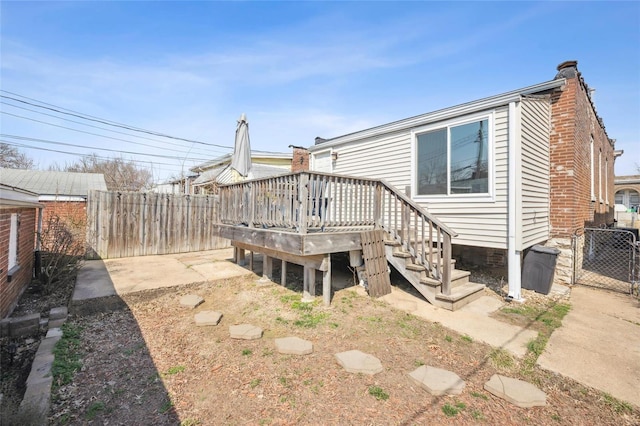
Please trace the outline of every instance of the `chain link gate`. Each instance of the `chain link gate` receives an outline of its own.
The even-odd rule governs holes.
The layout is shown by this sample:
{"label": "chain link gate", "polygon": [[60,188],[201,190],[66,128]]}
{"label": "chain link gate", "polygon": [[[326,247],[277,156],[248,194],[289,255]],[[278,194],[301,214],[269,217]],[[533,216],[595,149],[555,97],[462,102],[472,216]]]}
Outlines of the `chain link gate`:
{"label": "chain link gate", "polygon": [[600,228],[585,228],[584,235],[573,237],[574,275],[574,283],[627,293],[632,293],[637,290],[640,277],[640,243],[633,232],[627,230]]}

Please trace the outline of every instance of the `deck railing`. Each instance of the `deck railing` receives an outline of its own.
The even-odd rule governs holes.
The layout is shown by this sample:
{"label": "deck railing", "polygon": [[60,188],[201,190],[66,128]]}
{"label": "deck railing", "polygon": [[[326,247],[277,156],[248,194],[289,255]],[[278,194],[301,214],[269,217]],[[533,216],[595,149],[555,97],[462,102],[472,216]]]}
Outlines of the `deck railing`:
{"label": "deck railing", "polygon": [[408,197],[384,181],[315,172],[296,173],[220,186],[220,219],[223,224],[245,226],[252,228],[273,228],[288,229],[303,234],[337,228],[351,228],[364,227],[381,228],[410,255],[414,263],[425,267],[431,277],[441,282],[443,294],[450,295],[451,240],[456,234]]}

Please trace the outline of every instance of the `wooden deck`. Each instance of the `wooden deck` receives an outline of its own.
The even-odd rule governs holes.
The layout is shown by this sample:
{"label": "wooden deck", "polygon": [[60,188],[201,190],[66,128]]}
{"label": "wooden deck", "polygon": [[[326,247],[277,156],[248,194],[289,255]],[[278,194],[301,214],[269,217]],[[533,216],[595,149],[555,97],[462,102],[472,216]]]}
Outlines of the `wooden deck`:
{"label": "wooden deck", "polygon": [[[286,262],[305,266],[303,300],[315,297],[315,272],[323,272],[323,296],[325,304],[330,304],[331,280],[331,253],[349,252],[352,267],[362,267],[362,233],[376,229],[384,231],[387,257],[432,304],[440,301],[453,307],[472,290],[452,290],[451,238],[457,234],[386,182],[353,177],[311,172],[303,172],[220,186],[220,222],[216,227],[219,236],[231,240],[237,260],[241,260],[246,250],[265,254],[265,274],[271,278],[273,258],[283,260],[283,280],[286,275]],[[404,259],[400,264],[397,257]]]}

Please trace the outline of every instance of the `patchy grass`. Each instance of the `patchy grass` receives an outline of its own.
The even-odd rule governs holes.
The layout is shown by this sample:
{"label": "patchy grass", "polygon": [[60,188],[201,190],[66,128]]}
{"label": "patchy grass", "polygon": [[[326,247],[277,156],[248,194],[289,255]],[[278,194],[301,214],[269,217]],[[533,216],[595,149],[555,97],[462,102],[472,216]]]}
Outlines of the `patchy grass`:
{"label": "patchy grass", "polygon": [[603,397],[605,404],[611,407],[613,411],[619,414],[625,413],[627,412],[631,413],[633,411],[633,407],[628,403],[619,400],[607,393],[603,393]]}
{"label": "patchy grass", "polygon": [[95,401],[88,407],[86,415],[86,419],[89,420],[93,420],[97,417],[99,413],[105,411],[106,407],[104,403],[100,401]]}
{"label": "patchy grass", "polygon": [[[522,326],[526,326],[538,331],[538,336],[527,344],[528,351],[521,363],[521,372],[526,375],[531,375],[534,369],[538,358],[543,352],[553,331],[560,327],[563,319],[570,310],[570,305],[566,303],[562,303],[552,300],[548,300],[545,304],[537,305],[507,306],[500,310],[498,315]],[[497,354],[492,360],[497,362],[496,367],[503,363],[503,368],[507,368],[506,362],[506,358],[501,355]]]}
{"label": "patchy grass", "polygon": [[516,364],[514,357],[507,351],[500,348],[496,348],[489,353],[488,357],[492,365],[497,368],[503,370],[511,370]]}
{"label": "patchy grass", "polygon": [[171,367],[163,374],[166,376],[175,375],[184,371],[185,371],[185,366],[180,365],[178,366]]}
{"label": "patchy grass", "polygon": [[71,382],[75,373],[82,367],[81,359],[80,340],[81,327],[66,322],[62,327],[63,335],[61,339],[57,342],[54,348],[53,353],[55,357],[52,367],[53,384],[54,388],[65,385]]}
{"label": "patchy grass", "polygon": [[371,386],[368,390],[369,394],[373,396],[378,400],[386,400],[389,398],[389,394],[382,389],[381,387],[375,386]]}
{"label": "patchy grass", "polygon": [[466,404],[465,404],[461,402],[458,402],[453,405],[448,403],[443,406],[442,409],[443,413],[448,417],[454,417],[466,408]]}

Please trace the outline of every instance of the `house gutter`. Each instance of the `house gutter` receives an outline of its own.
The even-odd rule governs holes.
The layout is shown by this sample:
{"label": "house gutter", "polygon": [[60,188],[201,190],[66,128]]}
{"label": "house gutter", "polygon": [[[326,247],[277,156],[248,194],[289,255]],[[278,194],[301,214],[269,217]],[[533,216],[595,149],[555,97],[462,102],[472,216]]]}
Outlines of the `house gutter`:
{"label": "house gutter", "polygon": [[562,87],[566,82],[565,78],[560,78],[502,94],[489,97],[405,119],[329,139],[319,144],[310,146],[308,151],[313,152],[323,150],[378,135],[397,131],[401,131],[452,118],[467,114],[490,109],[509,104],[511,102],[518,102],[523,95],[526,95],[544,92]]}
{"label": "house gutter", "polygon": [[508,139],[509,143],[508,156],[508,252],[507,261],[508,259],[508,299],[523,302],[521,294],[521,261],[516,239],[517,229],[517,210],[518,197],[517,188],[518,182],[517,178],[518,144],[516,127],[517,123],[516,116],[516,101],[511,101],[508,106]]}

